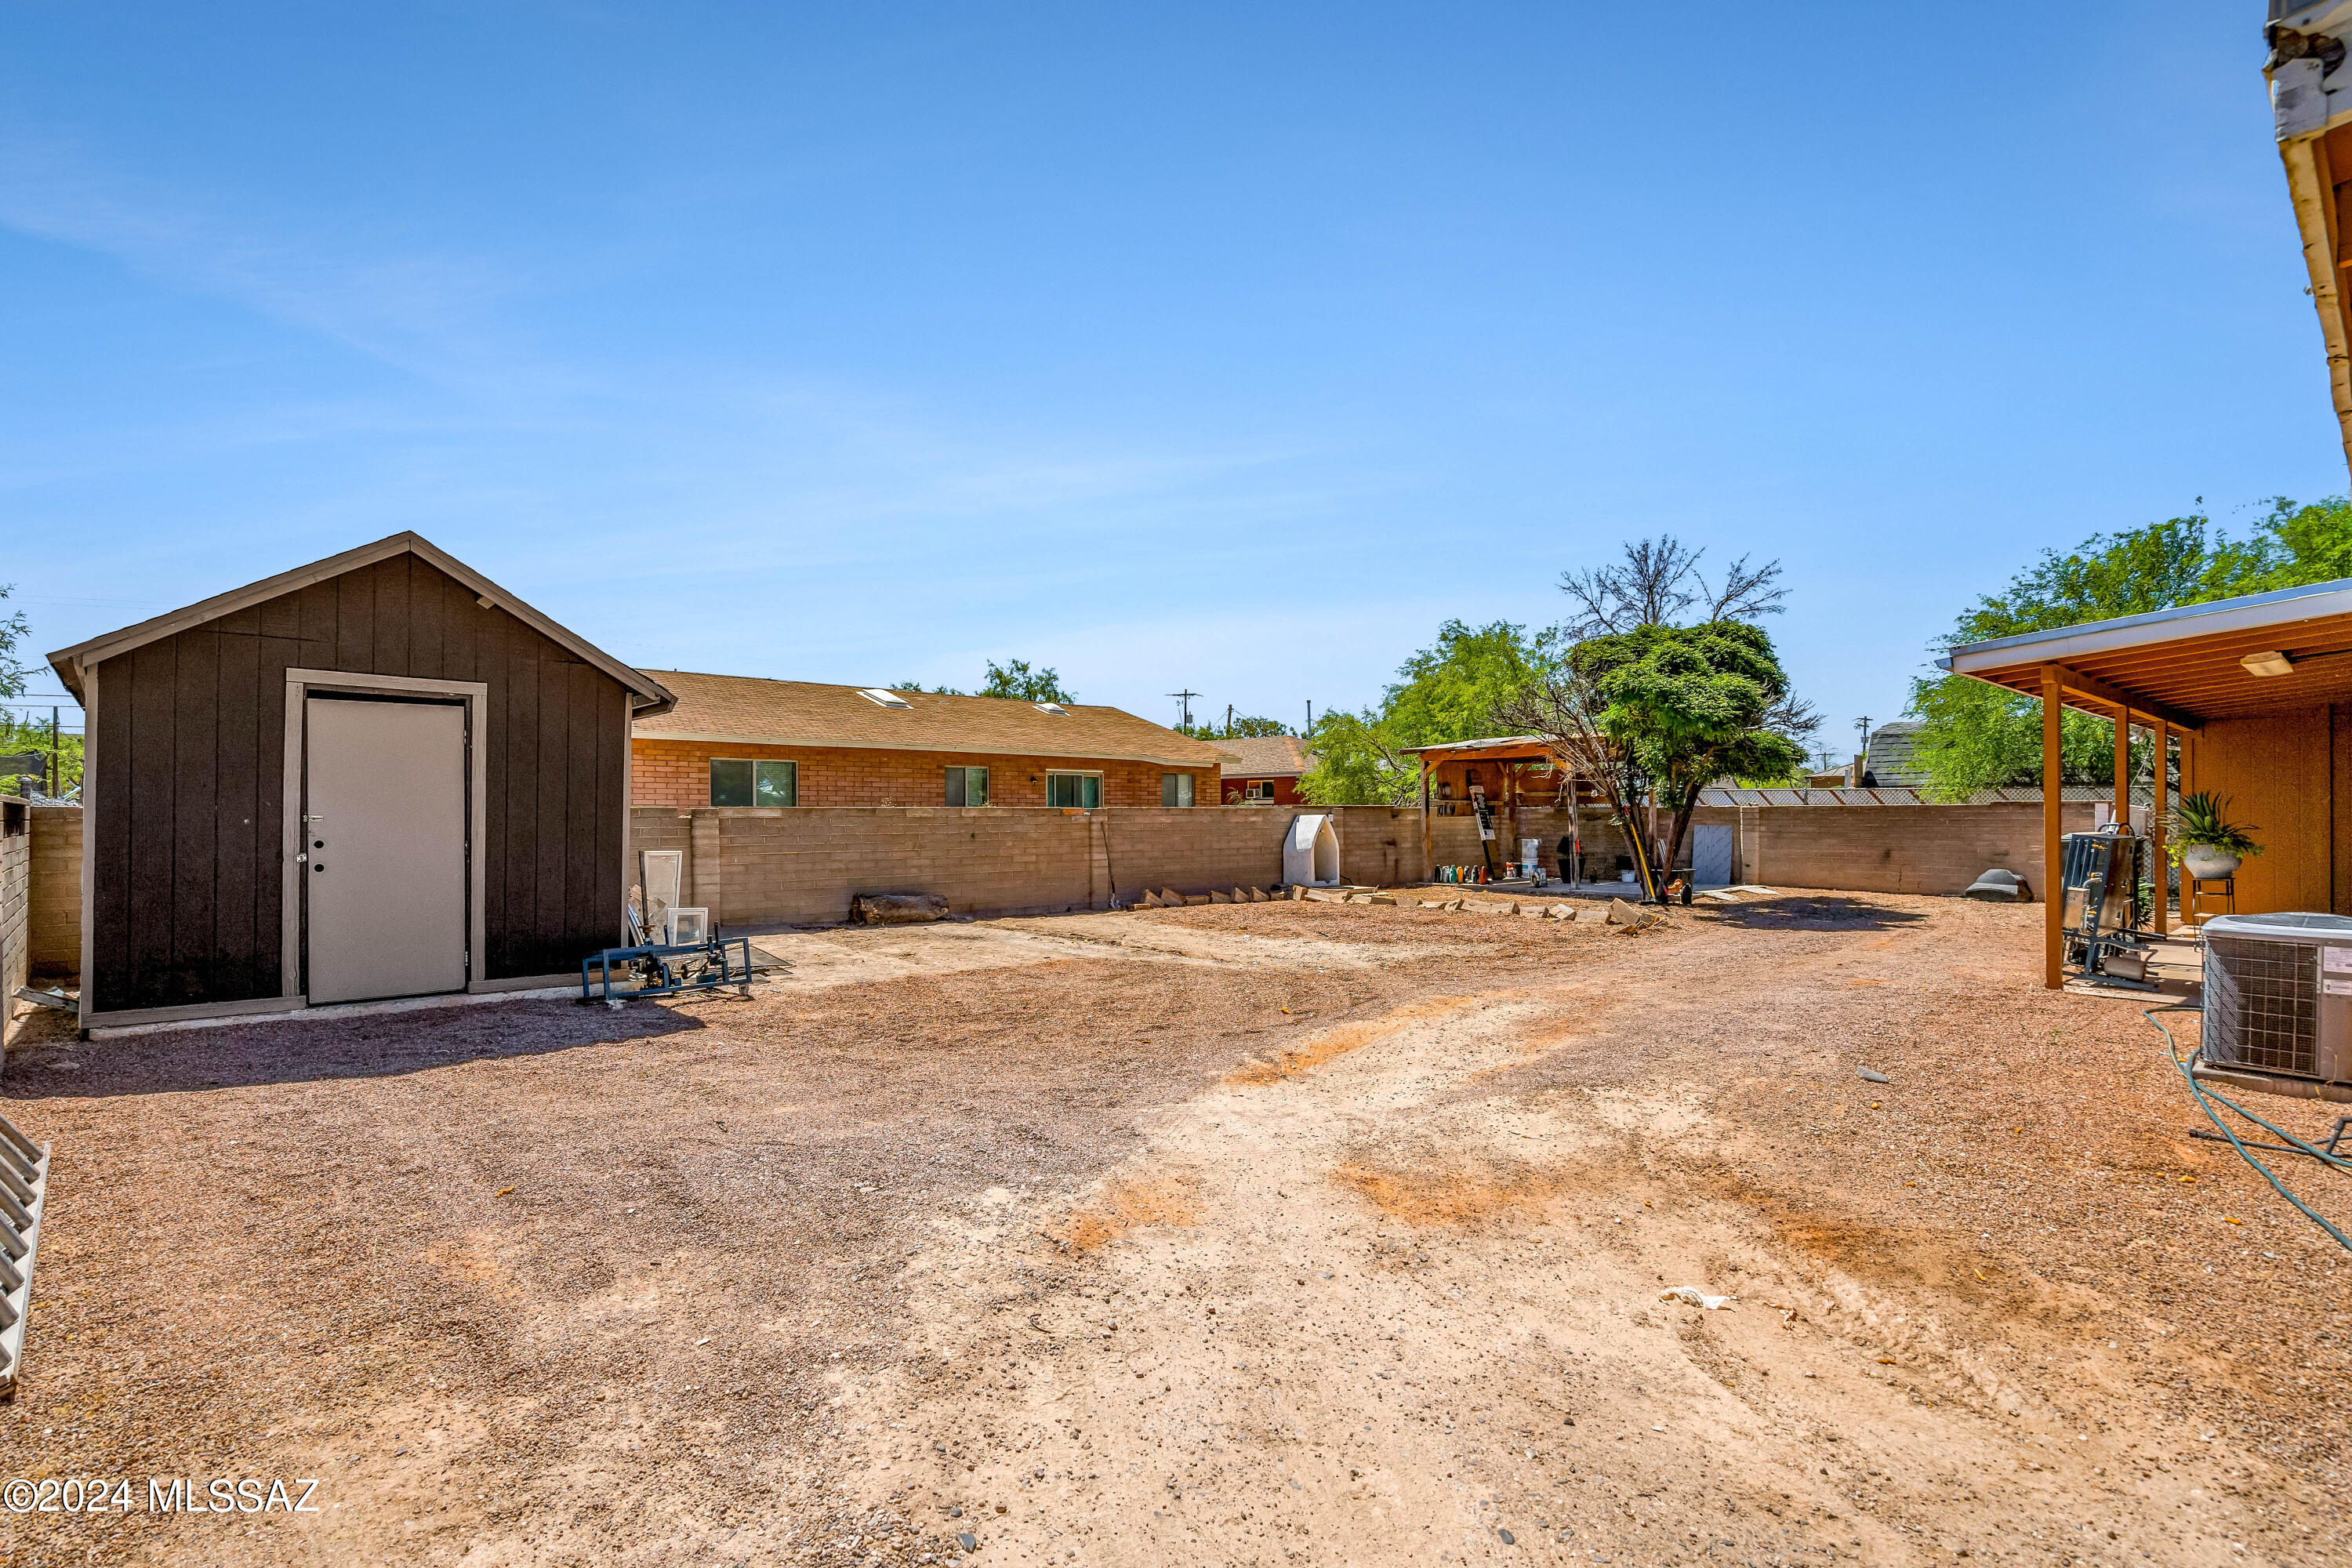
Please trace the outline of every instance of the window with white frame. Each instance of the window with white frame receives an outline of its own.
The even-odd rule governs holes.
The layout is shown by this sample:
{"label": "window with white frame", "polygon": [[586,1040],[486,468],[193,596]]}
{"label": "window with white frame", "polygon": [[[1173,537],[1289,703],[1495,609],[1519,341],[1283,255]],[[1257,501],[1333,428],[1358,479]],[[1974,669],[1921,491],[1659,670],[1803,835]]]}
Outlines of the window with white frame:
{"label": "window with white frame", "polygon": [[712,758],[710,762],[709,803],[714,806],[793,806],[797,805],[797,764],[794,761]]}
{"label": "window with white frame", "polygon": [[1271,780],[1255,780],[1247,782],[1244,792],[1245,800],[1255,802],[1271,802],[1276,799],[1276,783]]}
{"label": "window with white frame", "polygon": [[979,806],[987,805],[989,800],[989,768],[982,766],[957,766],[945,769],[945,804],[950,806]]}
{"label": "window with white frame", "polygon": [[1049,807],[1092,809],[1100,806],[1102,776],[1099,773],[1049,772],[1046,778]]}
{"label": "window with white frame", "polygon": [[1163,773],[1161,779],[1161,805],[1165,807],[1189,807],[1194,805],[1194,775],[1188,773]]}

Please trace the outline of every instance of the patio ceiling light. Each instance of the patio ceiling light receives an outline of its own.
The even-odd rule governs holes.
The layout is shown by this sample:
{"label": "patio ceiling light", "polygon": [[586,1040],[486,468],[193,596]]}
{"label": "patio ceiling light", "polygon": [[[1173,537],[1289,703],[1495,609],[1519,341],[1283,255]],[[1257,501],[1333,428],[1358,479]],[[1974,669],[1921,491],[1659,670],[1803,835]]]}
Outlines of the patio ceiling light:
{"label": "patio ceiling light", "polygon": [[2291,673],[2294,668],[2292,661],[2284,652],[2272,651],[2255,653],[2245,656],[2241,661],[2242,667],[2253,676],[2260,677],[2280,676]]}

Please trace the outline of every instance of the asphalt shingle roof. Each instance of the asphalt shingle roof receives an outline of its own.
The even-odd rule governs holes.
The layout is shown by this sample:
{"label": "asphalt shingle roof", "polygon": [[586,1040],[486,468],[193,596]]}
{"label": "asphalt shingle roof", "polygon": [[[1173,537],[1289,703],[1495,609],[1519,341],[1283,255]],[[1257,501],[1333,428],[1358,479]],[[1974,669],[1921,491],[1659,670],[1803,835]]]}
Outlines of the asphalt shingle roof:
{"label": "asphalt shingle roof", "polygon": [[1221,763],[1221,750],[1112,707],[1072,704],[1056,715],[1018,700],[898,692],[908,707],[884,707],[860,695],[860,688],[668,670],[656,677],[677,699],[674,711],[637,723],[634,733],[643,738],[1152,762],[1188,767],[1212,767]]}
{"label": "asphalt shingle roof", "polygon": [[1223,772],[1229,777],[1254,778],[1301,775],[1313,765],[1296,735],[1222,739],[1213,743],[1228,757]]}
{"label": "asphalt shingle roof", "polygon": [[1865,771],[1872,774],[1878,785],[1887,787],[1924,787],[1933,783],[1928,773],[1916,763],[1914,752],[1917,733],[1924,726],[1920,721],[1902,721],[1883,724],[1871,733],[1865,756]]}

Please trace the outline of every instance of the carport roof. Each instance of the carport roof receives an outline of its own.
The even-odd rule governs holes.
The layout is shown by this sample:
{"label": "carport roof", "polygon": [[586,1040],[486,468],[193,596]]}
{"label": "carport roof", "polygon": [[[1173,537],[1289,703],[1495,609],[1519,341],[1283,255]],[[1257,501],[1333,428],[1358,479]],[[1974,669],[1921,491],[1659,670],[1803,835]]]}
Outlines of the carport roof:
{"label": "carport roof", "polygon": [[[2031,695],[2041,695],[2046,668],[2057,670],[2067,704],[2108,716],[2122,705],[2144,721],[2161,720],[2183,729],[2199,729],[2205,721],[2311,707],[2352,695],[2352,579],[2343,579],[1966,645],[1937,661],[1945,669]],[[2255,654],[2282,654],[2294,667],[2286,675],[2256,676],[2242,661]]]}

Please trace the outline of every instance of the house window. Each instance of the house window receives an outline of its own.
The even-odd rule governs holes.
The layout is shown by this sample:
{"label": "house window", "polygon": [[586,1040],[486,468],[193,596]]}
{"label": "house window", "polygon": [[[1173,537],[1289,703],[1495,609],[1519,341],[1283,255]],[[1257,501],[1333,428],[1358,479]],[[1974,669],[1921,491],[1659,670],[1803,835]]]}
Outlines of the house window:
{"label": "house window", "polygon": [[987,805],[989,798],[989,770],[985,767],[960,767],[945,769],[945,804],[950,806],[979,806]]}
{"label": "house window", "polygon": [[793,806],[797,805],[797,766],[796,762],[713,758],[710,763],[710,804],[714,806]]}
{"label": "house window", "polygon": [[1188,773],[1163,773],[1161,779],[1161,805],[1165,807],[1189,807],[1194,805],[1194,775]]}
{"label": "house window", "polygon": [[1249,801],[1270,802],[1276,800],[1276,789],[1275,782],[1268,780],[1248,781],[1244,790],[1244,799]]}
{"label": "house window", "polygon": [[1092,809],[1100,806],[1100,773],[1048,773],[1048,806],[1066,808]]}

